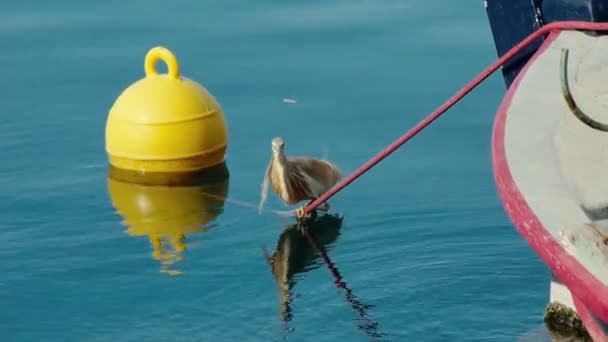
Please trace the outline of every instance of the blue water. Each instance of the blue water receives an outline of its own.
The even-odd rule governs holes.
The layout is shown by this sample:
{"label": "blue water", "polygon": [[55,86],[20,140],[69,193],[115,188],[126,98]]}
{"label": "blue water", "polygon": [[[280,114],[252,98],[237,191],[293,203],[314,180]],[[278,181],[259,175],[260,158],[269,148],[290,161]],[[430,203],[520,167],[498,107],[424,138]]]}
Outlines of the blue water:
{"label": "blue water", "polygon": [[[455,92],[496,57],[482,2],[429,0],[271,1],[96,1],[59,0],[52,2],[26,0],[0,2],[0,89],[2,104],[0,183],[0,334],[4,341],[274,341],[368,341],[376,334],[389,341],[512,341],[541,324],[548,295],[548,271],[508,221],[496,193],[491,167],[490,140],[494,114],[506,89],[497,74],[446,115],[374,169],[331,200],[332,208],[344,215],[344,222],[319,232],[332,261],[355,298],[335,285],[336,278],[303,238],[287,226],[291,221],[231,201],[257,202],[273,136],[284,136],[288,153],[327,156],[349,174]],[[200,195],[199,189],[153,191],[124,185],[119,192],[109,181],[103,133],[108,110],[122,90],[143,76],[143,57],[155,45],[165,45],[177,55],[183,74],[203,84],[222,103],[231,136],[227,160],[230,184],[221,184],[229,199],[223,204]],[[291,245],[291,273],[296,272],[287,322],[282,322],[279,287],[261,250],[264,245],[273,254],[279,240]],[[185,234],[181,252],[155,251],[148,230],[160,236]],[[132,211],[140,190],[157,206],[142,214]],[[285,209],[272,194],[267,207]],[[153,217],[154,229],[140,222]],[[187,222],[201,227],[183,232]],[[283,102],[284,97],[298,100],[294,105]]]}

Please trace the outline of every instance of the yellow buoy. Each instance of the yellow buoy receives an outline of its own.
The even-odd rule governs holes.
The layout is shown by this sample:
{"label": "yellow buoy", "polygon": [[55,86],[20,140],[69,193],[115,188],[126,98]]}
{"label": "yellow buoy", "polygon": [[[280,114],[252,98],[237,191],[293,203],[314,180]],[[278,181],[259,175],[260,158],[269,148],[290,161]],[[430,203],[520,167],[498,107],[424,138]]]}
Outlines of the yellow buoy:
{"label": "yellow buoy", "polygon": [[[145,76],[124,90],[116,100],[109,112],[105,129],[106,148],[111,166],[120,169],[141,172],[191,172],[206,169],[224,162],[228,141],[227,127],[222,109],[214,97],[201,85],[181,75],[179,65],[176,58],[171,51],[163,47],[154,47],[145,56]],[[167,65],[168,74],[159,74],[154,67],[160,59]]]}

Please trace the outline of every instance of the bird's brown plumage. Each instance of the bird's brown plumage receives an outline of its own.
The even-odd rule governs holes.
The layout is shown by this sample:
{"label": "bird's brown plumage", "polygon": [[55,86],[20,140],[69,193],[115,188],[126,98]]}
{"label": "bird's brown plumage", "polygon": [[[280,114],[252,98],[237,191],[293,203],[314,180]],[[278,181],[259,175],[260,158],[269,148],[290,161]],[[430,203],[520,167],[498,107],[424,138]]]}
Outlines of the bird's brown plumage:
{"label": "bird's brown plumage", "polygon": [[284,153],[284,144],[282,138],[275,138],[273,141],[273,153],[268,165],[262,186],[262,192],[259,210],[261,211],[265,202],[269,183],[276,194],[288,205],[293,205],[304,200],[314,200],[335,185],[342,177],[340,170],[332,163],[326,160],[309,157],[286,157]]}

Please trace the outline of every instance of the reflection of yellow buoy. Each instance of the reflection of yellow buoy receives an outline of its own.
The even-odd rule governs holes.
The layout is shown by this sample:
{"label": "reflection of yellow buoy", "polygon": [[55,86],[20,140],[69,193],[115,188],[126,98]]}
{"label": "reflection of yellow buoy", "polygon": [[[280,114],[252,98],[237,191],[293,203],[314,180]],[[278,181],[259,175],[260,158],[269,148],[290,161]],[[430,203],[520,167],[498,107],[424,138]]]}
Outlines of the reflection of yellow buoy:
{"label": "reflection of yellow buoy", "polygon": [[[223,162],[228,142],[227,127],[222,109],[216,100],[204,87],[192,80],[180,75],[180,69],[176,57],[165,47],[155,47],[148,52],[145,59],[145,77],[128,87],[116,100],[109,113],[106,124],[106,148],[109,158],[110,164],[116,168],[141,172],[188,172],[207,169]],[[168,74],[158,74],[155,69],[155,64],[160,60],[164,61],[168,68]]]}
{"label": "reflection of yellow buoy", "polygon": [[[186,248],[186,235],[204,232],[210,228],[210,223],[222,213],[229,186],[228,178],[217,179],[213,182],[197,185],[173,187],[165,186],[151,186],[120,181],[114,178],[111,171],[108,180],[108,189],[113,206],[124,219],[123,223],[127,228],[127,233],[133,236],[148,236],[153,249],[153,257],[166,266],[170,265],[183,258],[182,254]],[[167,251],[167,243],[171,246],[173,251]]]}

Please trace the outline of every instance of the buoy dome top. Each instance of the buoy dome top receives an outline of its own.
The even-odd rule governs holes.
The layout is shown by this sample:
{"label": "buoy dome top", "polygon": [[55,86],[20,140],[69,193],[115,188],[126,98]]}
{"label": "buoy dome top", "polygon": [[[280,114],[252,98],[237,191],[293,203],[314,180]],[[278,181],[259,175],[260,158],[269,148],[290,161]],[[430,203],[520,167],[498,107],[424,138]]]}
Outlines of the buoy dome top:
{"label": "buoy dome top", "polygon": [[[180,75],[179,66],[175,57],[169,50],[163,47],[155,47],[148,52],[145,59],[145,77],[132,84],[120,94],[110,110],[106,123],[106,149],[111,165],[120,169],[142,172],[187,172],[205,169],[223,162],[228,142],[228,132],[222,109],[214,97],[200,84]],[[159,74],[155,69],[155,63],[162,59],[168,66],[168,74]]]}
{"label": "buoy dome top", "polygon": [[[221,107],[214,97],[201,85],[187,77],[181,76],[178,62],[172,52],[163,47],[155,47],[148,52],[145,58],[145,77],[130,85],[116,100],[109,113],[115,120],[147,125],[174,123],[198,119],[221,112]],[[164,61],[168,69],[168,74],[158,74],[155,68],[156,63],[160,60]]]}

